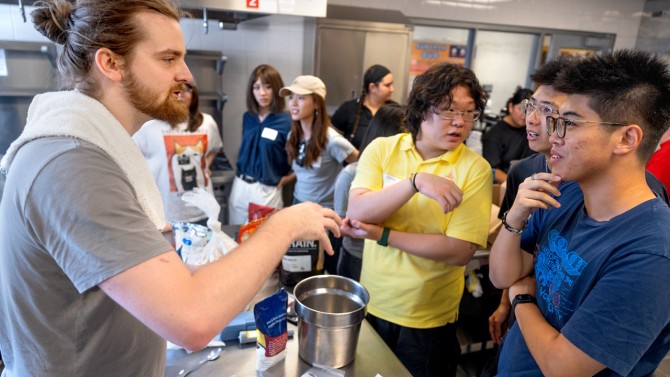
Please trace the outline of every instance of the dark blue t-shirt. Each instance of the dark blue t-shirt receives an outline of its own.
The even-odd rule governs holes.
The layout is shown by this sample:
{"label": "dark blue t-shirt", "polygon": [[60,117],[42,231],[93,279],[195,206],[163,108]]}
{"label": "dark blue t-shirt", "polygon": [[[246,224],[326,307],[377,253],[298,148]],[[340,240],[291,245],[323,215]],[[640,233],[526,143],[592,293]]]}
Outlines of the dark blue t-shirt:
{"label": "dark blue t-shirt", "polygon": [[[575,346],[607,367],[599,376],[614,376],[621,375],[642,376],[652,373],[670,349],[670,290],[665,286],[670,277],[670,233],[667,228],[670,223],[670,207],[659,198],[648,201],[608,221],[599,222],[592,219],[585,212],[582,192],[577,182],[566,182],[560,186],[560,209],[538,210],[531,217],[527,229],[523,232],[521,244],[523,249],[535,255],[536,298],[543,316]],[[499,376],[542,375],[528,349],[516,322],[505,338],[498,365]]]}
{"label": "dark blue t-shirt", "polygon": [[237,164],[237,173],[252,177],[265,185],[276,186],[282,177],[291,171],[285,147],[291,124],[291,119],[289,113],[271,113],[260,123],[257,113],[245,112],[243,119],[243,134]]}

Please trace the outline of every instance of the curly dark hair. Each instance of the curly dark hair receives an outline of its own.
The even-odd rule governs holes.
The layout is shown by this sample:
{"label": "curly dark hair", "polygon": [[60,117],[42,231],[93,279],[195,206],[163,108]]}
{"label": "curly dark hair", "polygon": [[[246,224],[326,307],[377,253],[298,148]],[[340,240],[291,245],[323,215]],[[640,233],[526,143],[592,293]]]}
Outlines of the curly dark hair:
{"label": "curly dark hair", "polygon": [[436,64],[414,79],[407,106],[407,128],[415,142],[421,127],[422,122],[426,120],[429,113],[433,111],[446,100],[453,101],[452,92],[457,86],[462,86],[468,89],[475,103],[476,110],[484,111],[487,99],[487,95],[472,70],[456,64],[446,63]]}
{"label": "curly dark hair", "polygon": [[598,114],[602,121],[639,125],[643,131],[643,137],[638,152],[639,159],[645,164],[655,150],[661,136],[670,126],[670,73],[666,64],[660,59],[646,52],[625,49],[613,52],[594,55],[580,59],[578,63],[561,71],[558,76],[554,88],[568,94],[577,94],[589,97],[588,107]]}

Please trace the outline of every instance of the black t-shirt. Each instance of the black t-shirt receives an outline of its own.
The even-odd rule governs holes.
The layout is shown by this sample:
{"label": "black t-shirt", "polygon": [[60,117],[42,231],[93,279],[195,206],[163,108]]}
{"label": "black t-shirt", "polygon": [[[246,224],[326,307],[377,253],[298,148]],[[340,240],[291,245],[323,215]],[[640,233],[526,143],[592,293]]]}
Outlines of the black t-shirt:
{"label": "black t-shirt", "polygon": [[[373,116],[370,110],[366,106],[362,105],[359,124],[354,132],[354,125],[359,104],[359,99],[353,99],[342,104],[335,112],[331,118],[331,124],[344,135],[344,137],[352,143],[356,148],[360,150],[360,146],[363,140],[364,135]],[[388,100],[385,104],[390,104],[396,102]]]}
{"label": "black t-shirt", "polygon": [[503,120],[500,120],[482,136],[483,157],[489,162],[492,168],[499,169],[507,173],[510,167],[511,161],[520,160],[534,154],[528,145],[526,127],[516,128],[511,126]]}

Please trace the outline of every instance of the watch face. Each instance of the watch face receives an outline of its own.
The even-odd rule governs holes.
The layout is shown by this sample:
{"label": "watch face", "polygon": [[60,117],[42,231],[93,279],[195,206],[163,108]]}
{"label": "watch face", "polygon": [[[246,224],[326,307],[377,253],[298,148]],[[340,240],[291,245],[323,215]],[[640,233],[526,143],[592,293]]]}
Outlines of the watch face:
{"label": "watch face", "polygon": [[535,298],[532,295],[528,294],[520,294],[516,296],[514,300],[518,303],[524,303],[531,302],[535,302]]}

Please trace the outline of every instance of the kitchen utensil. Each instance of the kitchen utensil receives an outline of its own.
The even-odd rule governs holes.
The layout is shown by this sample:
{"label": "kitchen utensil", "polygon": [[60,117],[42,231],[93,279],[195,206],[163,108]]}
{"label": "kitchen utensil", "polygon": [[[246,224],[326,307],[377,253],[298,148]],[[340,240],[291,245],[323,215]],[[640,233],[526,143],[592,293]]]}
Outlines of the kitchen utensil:
{"label": "kitchen utensil", "polygon": [[222,352],[222,348],[216,348],[209,352],[204,359],[200,360],[200,361],[189,369],[183,369],[178,372],[177,377],[182,377],[186,376],[199,368],[207,362],[212,361],[218,359]]}
{"label": "kitchen utensil", "polygon": [[334,368],[340,368],[347,365],[353,361],[355,357],[361,323],[366,315],[369,298],[369,293],[364,287],[354,280],[340,276],[330,275],[320,275],[304,279],[296,285],[294,291],[295,299],[295,310],[299,318],[298,333],[298,341],[299,355],[303,360],[312,365],[319,364]]}

